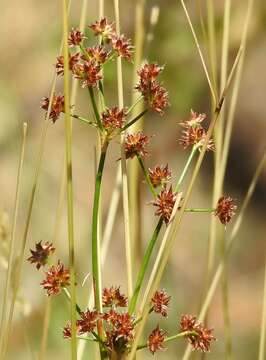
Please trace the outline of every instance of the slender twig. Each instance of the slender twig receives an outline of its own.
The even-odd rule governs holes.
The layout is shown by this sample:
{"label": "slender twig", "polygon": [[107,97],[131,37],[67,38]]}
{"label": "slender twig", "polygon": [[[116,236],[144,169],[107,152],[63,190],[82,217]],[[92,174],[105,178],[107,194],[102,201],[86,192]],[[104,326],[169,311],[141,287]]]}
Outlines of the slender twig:
{"label": "slender twig", "polygon": [[152,183],[149,175],[146,169],[142,159],[140,155],[138,153],[137,158],[138,160],[141,168],[143,172],[145,179],[150,191],[154,198],[155,197],[157,196],[157,194]]}
{"label": "slender twig", "polygon": [[[130,233],[129,208],[128,180],[127,173],[126,159],[125,155],[124,146],[125,136],[122,132],[121,137],[121,157],[122,179],[123,207],[124,217],[125,242],[126,254],[127,276],[128,296],[131,297],[133,290],[133,282],[132,259],[132,247]],[[117,74],[118,96],[118,100],[119,108],[124,108],[123,89],[123,81],[122,64],[122,60],[120,56],[117,59]],[[119,0],[114,0],[115,19],[116,23],[116,29],[119,36],[120,33],[120,25],[119,4]]]}
{"label": "slender twig", "polygon": [[216,210],[212,208],[187,208],[186,207],[185,212],[193,212],[208,213],[212,213]]}
{"label": "slender twig", "polygon": [[93,89],[90,85],[89,89],[89,93],[91,101],[92,106],[97,123],[97,126],[98,124],[99,129],[103,130],[103,127],[100,116],[96,102]]}
{"label": "slender twig", "polygon": [[189,156],[181,174],[178,180],[175,188],[175,192],[178,192],[180,187],[190,167],[192,161],[197,150],[197,146],[194,145]]}
{"label": "slender twig", "polygon": [[[185,331],[180,333],[179,333],[169,337],[166,337],[163,342],[165,343],[168,342],[175,340],[188,336],[198,336],[198,334],[196,332],[192,331]],[[140,350],[148,347],[148,343],[144,343],[146,344],[139,345],[137,348],[137,350]]]}
{"label": "slender twig", "polygon": [[124,131],[130,127],[134,124],[145,115],[148,111],[148,109],[144,109],[143,111],[131,120],[125,125],[123,127],[121,130],[122,131]]}
{"label": "slender twig", "polygon": [[[21,179],[24,160],[27,132],[27,123],[24,123],[22,130],[22,142],[20,152],[18,171],[16,181],[16,186],[14,208],[12,224],[11,237],[9,244],[8,255],[8,264],[6,277],[4,289],[4,293],[2,306],[1,323],[1,327],[2,331],[0,351],[7,348],[9,329],[10,324],[7,324],[7,329],[4,331],[6,324],[5,325],[7,310],[8,295],[11,281],[12,273],[12,265],[14,260],[15,248],[15,240],[17,220],[18,210],[20,198],[21,190]],[[3,352],[5,353],[5,349]]]}
{"label": "slender twig", "polygon": [[135,101],[134,99],[134,103],[127,109],[126,115],[129,115],[133,110],[134,112],[135,107],[143,100],[143,96],[141,94]]}
{"label": "slender twig", "polygon": [[89,120],[83,117],[79,116],[75,114],[71,114],[71,118],[72,117],[88,124],[93,126],[97,126],[95,123],[95,122]]}

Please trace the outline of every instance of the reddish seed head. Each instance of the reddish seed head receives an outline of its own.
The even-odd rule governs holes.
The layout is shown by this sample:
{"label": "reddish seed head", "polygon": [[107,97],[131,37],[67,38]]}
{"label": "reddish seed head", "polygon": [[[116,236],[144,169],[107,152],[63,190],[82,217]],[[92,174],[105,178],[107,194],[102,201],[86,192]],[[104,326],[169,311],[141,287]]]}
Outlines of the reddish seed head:
{"label": "reddish seed head", "polygon": [[123,35],[119,36],[115,36],[112,40],[112,45],[114,50],[116,51],[117,55],[122,57],[129,61],[133,60],[132,59],[133,53],[133,48],[131,44],[131,40],[128,39]]}
{"label": "reddish seed head", "polygon": [[71,337],[71,325],[68,321],[67,325],[63,328],[63,338],[68,339],[72,338]]}
{"label": "reddish seed head", "polygon": [[211,341],[213,341],[217,339],[212,335],[213,329],[209,329],[204,327],[201,323],[197,323],[197,320],[195,316],[187,315],[183,315],[181,318],[180,323],[180,327],[181,331],[189,331],[194,333],[190,334],[186,336],[186,337],[193,348],[193,349],[203,351],[201,352],[206,352],[210,351]]}
{"label": "reddish seed head", "polygon": [[[163,67],[158,65],[158,64],[153,63],[151,64],[144,64],[143,66],[137,73],[140,79],[140,83],[137,85],[138,90],[142,90],[145,91],[145,87],[149,86],[150,82],[155,80],[158,76],[163,70]],[[138,87],[139,85],[140,87],[139,89]]]}
{"label": "reddish seed head", "polygon": [[97,21],[89,26],[89,27],[94,33],[97,37],[99,35],[103,37],[103,41],[108,42],[116,35],[115,28],[115,24],[113,23],[108,23],[107,19],[105,18],[103,18],[99,21]]}
{"label": "reddish seed head", "polygon": [[63,264],[59,261],[58,260],[58,264],[55,266],[51,266],[47,272],[46,273],[46,279],[44,279],[41,283],[41,284],[46,291],[48,296],[52,295],[56,295],[60,292],[62,288],[70,285],[70,277],[69,270],[65,268]]}
{"label": "reddish seed head", "polygon": [[52,244],[53,243],[45,242],[43,245],[41,240],[40,242],[35,244],[35,250],[30,249],[31,254],[32,256],[27,259],[29,262],[36,265],[37,270],[39,270],[41,266],[45,266],[50,255],[54,253],[55,249]]}
{"label": "reddish seed head", "polygon": [[171,179],[171,172],[168,167],[168,163],[165,167],[161,166],[155,166],[153,169],[149,168],[148,170],[150,179],[152,184],[155,188],[159,186],[164,185]]}
{"label": "reddish seed head", "polygon": [[161,191],[159,195],[158,193],[156,200],[151,203],[157,208],[155,215],[162,217],[162,218],[167,225],[170,220],[171,216],[176,199],[176,195],[173,191],[171,186],[168,190],[165,186]]}
{"label": "reddish seed head", "polygon": [[149,152],[147,152],[146,148],[149,142],[149,137],[145,135],[141,132],[136,132],[138,133],[131,134],[127,134],[125,140],[125,150],[126,158],[132,158],[137,155],[141,156],[145,156]]}
{"label": "reddish seed head", "polygon": [[153,307],[153,311],[156,313],[158,313],[165,317],[167,317],[167,313],[171,297],[163,290],[161,291],[156,291],[152,299],[151,300]]}
{"label": "reddish seed head", "polygon": [[106,108],[106,110],[102,113],[101,117],[102,119],[102,123],[108,134],[110,135],[116,130],[118,130],[122,128],[124,124],[126,115],[126,111],[125,109],[121,109],[121,110],[116,106],[117,107],[110,108]]}
{"label": "reddish seed head", "polygon": [[113,287],[113,286],[109,288],[104,288],[103,291],[102,300],[104,308],[105,307],[127,307],[128,303],[128,301],[127,297],[123,294],[120,293],[120,288],[118,287]]}
{"label": "reddish seed head", "polygon": [[[64,96],[60,94],[56,95],[55,93],[52,100],[50,115],[49,116],[49,117],[55,124],[56,120],[60,117],[60,113],[64,112]],[[49,99],[48,97],[44,97],[41,101],[40,107],[45,110],[48,111],[49,107]]]}
{"label": "reddish seed head", "polygon": [[102,78],[101,73],[100,75],[101,67],[93,60],[88,60],[90,61],[85,61],[84,64],[75,67],[74,70],[75,77],[81,80],[82,83],[82,87],[93,87],[97,86],[99,80],[103,79]]}
{"label": "reddish seed head", "polygon": [[169,106],[169,98],[168,93],[164,87],[156,83],[153,83],[149,96],[144,97],[151,109],[160,114],[163,115],[165,108]]}
{"label": "reddish seed head", "polygon": [[90,311],[90,310],[85,311],[87,312],[82,312],[80,315],[81,319],[77,321],[78,334],[83,334],[85,333],[94,331],[96,327],[97,323],[97,322],[99,319],[99,315],[98,311],[94,310]]}
{"label": "reddish seed head", "polygon": [[164,341],[166,336],[166,332],[163,330],[159,328],[159,324],[151,333],[148,338],[148,347],[151,353],[154,354],[156,351],[161,350],[164,348]]}
{"label": "reddish seed head", "polygon": [[97,45],[97,46],[90,47],[86,49],[87,52],[89,57],[93,60],[100,64],[104,64],[107,60],[110,54],[110,52],[106,51],[101,45]]}
{"label": "reddish seed head", "polygon": [[233,199],[229,196],[222,196],[218,201],[217,206],[215,211],[215,215],[218,217],[222,224],[226,225],[226,224],[230,222],[231,218],[235,215],[235,210],[236,212],[237,207],[235,204]]}
{"label": "reddish seed head", "polygon": [[[206,132],[204,128],[202,127],[201,123],[206,119],[206,115],[204,114],[199,114],[191,110],[191,115],[189,119],[185,121],[180,123],[181,126],[185,128],[182,132],[182,135],[179,141],[180,145],[185,149],[190,146],[196,145],[200,148],[204,143],[206,138]],[[207,146],[207,150],[214,151],[215,149],[214,140],[210,139]]]}
{"label": "reddish seed head", "polygon": [[[56,72],[58,76],[63,75],[64,73],[64,56],[58,56],[57,59],[55,67],[56,67]],[[78,63],[80,58],[80,53],[77,53],[73,55],[69,55],[69,68],[73,73],[73,71],[75,67]]]}
{"label": "reddish seed head", "polygon": [[70,47],[74,46],[78,46],[85,38],[84,33],[78,29],[75,29],[73,27],[70,33],[69,32],[68,43]]}

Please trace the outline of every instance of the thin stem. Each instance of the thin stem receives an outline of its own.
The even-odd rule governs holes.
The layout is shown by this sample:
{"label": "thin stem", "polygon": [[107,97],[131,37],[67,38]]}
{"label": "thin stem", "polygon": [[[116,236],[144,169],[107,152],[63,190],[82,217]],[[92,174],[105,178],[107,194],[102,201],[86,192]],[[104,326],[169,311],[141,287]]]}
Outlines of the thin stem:
{"label": "thin stem", "polygon": [[[76,334],[76,301],[75,268],[75,252],[74,229],[73,200],[72,168],[72,126],[71,121],[70,98],[70,91],[69,72],[68,65],[69,61],[68,38],[68,21],[67,0],[62,0],[63,24],[63,35],[64,73],[64,91],[65,113],[65,139],[66,161],[67,185],[67,207],[68,229],[69,259],[70,279],[71,306],[71,330],[72,334]],[[71,339],[71,356],[72,360],[77,359],[77,343],[76,338],[74,335]]]}
{"label": "thin stem", "polygon": [[79,116],[75,114],[71,114],[71,118],[72,117],[81,121],[90,124],[88,125],[96,126],[96,124],[94,122],[87,119],[83,117]]}
{"label": "thin stem", "polygon": [[[164,343],[188,336],[198,336],[198,334],[196,332],[192,331],[185,331],[180,333],[179,333],[175,335],[168,337],[165,338]],[[137,348],[137,350],[140,350],[148,347],[148,345],[146,342],[145,344],[139,345]]]}
{"label": "thin stem", "polygon": [[[12,269],[13,259],[15,251],[15,239],[17,220],[18,210],[21,191],[21,179],[24,160],[27,132],[27,123],[24,123],[22,130],[22,142],[20,152],[18,171],[16,181],[16,186],[14,208],[12,224],[11,237],[9,244],[8,258],[6,279],[4,289],[4,294],[3,298],[1,320],[1,324],[0,328],[5,330],[5,323],[7,311],[8,294],[10,286],[12,275]],[[9,332],[2,331],[1,344],[0,350],[2,350],[2,345],[5,349],[7,347],[8,337],[5,337],[5,334]],[[6,344],[2,343],[5,338]],[[9,326],[7,323],[7,327]]]}
{"label": "thin stem", "polygon": [[[70,303],[72,302],[71,298],[71,294],[70,293],[66,287],[63,287],[63,292]],[[83,312],[82,311],[78,304],[76,302],[75,305],[75,310],[79,315]]]}
{"label": "thin stem", "polygon": [[132,298],[130,300],[129,306],[128,310],[130,314],[134,313],[136,306],[138,298],[148,266],[153,250],[158,238],[161,229],[163,224],[163,220],[161,217],[154,231],[151,239],[145,252],[143,260],[139,271],[134,290]]}
{"label": "thin stem", "polygon": [[100,273],[101,271],[100,266],[101,262],[100,255],[100,245],[98,239],[98,222],[99,206],[99,202],[101,190],[102,178],[108,144],[106,144],[105,148],[102,148],[101,154],[96,177],[94,197],[93,207],[92,228],[92,268],[94,288],[95,303],[95,307],[98,311],[102,312],[101,290],[100,277]]}
{"label": "thin stem", "polygon": [[127,123],[121,130],[122,131],[124,131],[134,124],[145,115],[148,111],[148,109],[144,109],[141,113]]}
{"label": "thin stem", "polygon": [[87,89],[89,89],[89,93],[94,113],[99,129],[103,130],[103,127],[100,116],[96,102],[93,89],[91,86]]}
{"label": "thin stem", "polygon": [[212,213],[216,210],[213,208],[187,208],[186,207],[185,212],[193,212],[208,213]]}
{"label": "thin stem", "polygon": [[215,18],[213,0],[207,0],[207,19],[208,27],[207,25],[208,35],[208,42],[209,46],[208,46],[210,62],[211,66],[211,75],[213,84],[215,91],[216,95],[217,93],[217,61],[216,44],[215,23]]}
{"label": "thin stem", "polygon": [[157,196],[157,194],[152,183],[151,182],[150,177],[146,169],[142,159],[140,155],[138,154],[137,153],[137,158],[142,169],[145,179],[150,191],[154,198],[155,197]]}
{"label": "thin stem", "polygon": [[178,192],[181,185],[188,171],[192,161],[197,149],[197,146],[193,146],[193,147],[187,161],[181,174],[178,180],[175,188],[175,192]]}
{"label": "thin stem", "polygon": [[96,342],[99,341],[94,338],[87,337],[77,336],[76,338],[80,340],[90,341],[95,342]]}
{"label": "thin stem", "polygon": [[[133,280],[132,257],[132,249],[131,238],[130,225],[129,200],[128,181],[126,160],[124,148],[125,135],[122,132],[120,141],[121,149],[121,158],[122,180],[123,206],[124,220],[125,242],[126,255],[127,277],[128,292],[128,296],[131,297],[133,290]],[[123,83],[122,60],[120,56],[117,59],[117,75],[118,97],[118,101],[119,107],[121,110],[124,106]],[[114,0],[114,5],[116,26],[117,34],[120,35],[120,25],[119,4],[119,0]]]}
{"label": "thin stem", "polygon": [[262,308],[261,327],[260,335],[259,352],[258,356],[258,360],[264,360],[265,358],[265,350],[266,330],[266,257],[265,259],[265,263],[264,282],[263,299]]}
{"label": "thin stem", "polygon": [[144,96],[140,95],[131,106],[132,107],[129,107],[126,114],[129,115],[140,102],[142,101],[143,97]]}

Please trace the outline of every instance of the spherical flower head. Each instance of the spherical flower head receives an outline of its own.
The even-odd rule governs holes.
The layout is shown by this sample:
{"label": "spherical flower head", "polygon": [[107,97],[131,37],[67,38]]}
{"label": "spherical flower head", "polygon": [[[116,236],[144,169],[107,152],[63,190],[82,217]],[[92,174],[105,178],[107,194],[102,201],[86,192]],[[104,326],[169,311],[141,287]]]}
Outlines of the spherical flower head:
{"label": "spherical flower head", "polygon": [[68,42],[69,46],[71,47],[75,46],[79,46],[85,38],[85,36],[83,32],[78,29],[76,29],[72,28],[71,32],[69,33]]}
{"label": "spherical flower head", "polygon": [[120,292],[120,287],[115,287],[111,286],[113,287],[103,289],[102,302],[104,307],[127,307],[128,303],[128,300],[126,296]]}
{"label": "spherical flower head", "polygon": [[[50,112],[49,117],[53,122],[54,124],[62,112],[64,112],[64,96],[60,94],[56,95],[57,94],[54,94],[52,100]],[[41,103],[41,108],[47,111],[48,111],[50,101],[48,97],[43,97]]]}
{"label": "spherical flower head", "polygon": [[216,339],[212,333],[214,329],[205,328],[202,324],[197,322],[197,320],[195,316],[187,315],[182,315],[180,323],[180,327],[181,331],[188,331],[192,333],[187,335],[186,336],[186,337],[193,348],[195,350],[199,350],[203,352],[207,352],[210,351],[211,342],[215,340],[217,340]]}
{"label": "spherical flower head", "polygon": [[98,321],[100,316],[98,311],[94,310],[90,311],[91,310],[88,310],[84,312],[81,312],[80,317],[82,318],[79,320],[77,320],[77,326],[79,335],[80,334],[88,333],[94,331],[97,325],[97,321]]}
{"label": "spherical flower head", "polygon": [[[56,62],[55,66],[56,70],[56,74],[59,76],[64,74],[64,56],[62,55],[60,56],[58,56]],[[77,53],[73,55],[69,54],[69,68],[73,73],[75,66],[79,63],[80,57],[80,53]]]}
{"label": "spherical flower head", "polygon": [[152,306],[152,308],[154,312],[160,314],[164,317],[167,317],[167,314],[170,301],[171,297],[163,290],[161,291],[156,291],[154,295],[151,300],[153,308]]}
{"label": "spherical flower head", "polygon": [[148,338],[148,340],[147,344],[149,349],[152,354],[154,354],[156,351],[161,350],[164,348],[164,343],[166,336],[166,332],[163,330],[159,328],[159,324],[151,333]]}
{"label": "spherical flower head", "polygon": [[111,108],[106,108],[106,110],[102,113],[101,117],[103,126],[107,132],[110,138],[111,137],[117,134],[121,129],[125,123],[126,111],[125,109],[120,109],[116,106]]}
{"label": "spherical flower head", "polygon": [[127,61],[131,61],[132,60],[133,52],[133,47],[131,44],[131,40],[126,38],[124,35],[120,35],[122,36],[117,36],[113,37],[112,41],[112,45],[114,50],[117,54],[119,56],[126,59]]}
{"label": "spherical flower head", "polygon": [[[194,146],[195,145],[200,149],[203,145],[205,143],[206,137],[206,132],[204,128],[202,127],[201,123],[206,119],[206,115],[204,114],[199,114],[191,110],[191,114],[189,119],[179,124],[185,129],[182,131],[182,135],[179,141],[180,145],[185,149],[190,146]],[[209,139],[207,146],[207,151],[214,151],[215,147],[213,139]]]}
{"label": "spherical flower head", "polygon": [[91,47],[90,47],[86,49],[86,51],[89,57],[90,58],[96,62],[96,63],[103,64],[108,60],[110,53],[111,52],[106,51],[103,46],[99,45]]}
{"label": "spherical flower head", "polygon": [[107,43],[111,41],[114,36],[116,36],[115,27],[115,26],[114,22],[110,23],[108,21],[106,18],[102,18],[89,26],[89,28],[93,31],[96,36],[102,36],[103,41]]}
{"label": "spherical flower head", "polygon": [[125,140],[125,154],[127,159],[129,158],[133,158],[138,155],[139,156],[146,156],[148,152],[147,152],[146,148],[149,143],[149,137],[143,134],[143,132],[136,132],[138,133],[127,134]]}
{"label": "spherical flower head", "polygon": [[157,208],[155,214],[155,215],[160,216],[164,221],[167,225],[169,223],[171,216],[175,203],[177,197],[176,193],[173,192],[172,187],[171,185],[169,189],[168,190],[165,186],[157,196],[157,198],[151,203]]}
{"label": "spherical flower head", "polygon": [[94,87],[98,85],[98,81],[102,79],[102,75],[100,74],[101,68],[94,60],[87,60],[89,61],[85,61],[82,65],[78,66],[76,66],[74,70],[75,77],[81,80],[82,85],[83,89],[85,87]]}
{"label": "spherical flower head", "polygon": [[27,260],[31,263],[36,265],[37,270],[39,270],[41,267],[46,265],[49,257],[51,255],[54,253],[55,249],[52,244],[53,243],[45,242],[43,245],[41,240],[40,242],[35,244],[35,250],[30,249],[31,255]]}
{"label": "spherical flower head", "polygon": [[137,73],[139,77],[140,82],[137,86],[137,89],[139,85],[140,87],[139,91],[140,90],[144,91],[146,90],[145,87],[148,87],[152,81],[156,80],[156,79],[161,72],[163,71],[163,67],[155,63],[147,64],[147,63],[143,65],[141,69],[137,71]]}
{"label": "spherical flower head", "polygon": [[144,97],[144,98],[152,110],[162,115],[164,114],[164,110],[169,106],[169,96],[167,91],[164,87],[159,84],[155,82],[153,82],[151,88],[150,93],[145,96]]}
{"label": "spherical flower head", "polygon": [[65,268],[63,264],[59,261],[58,260],[58,264],[55,266],[51,266],[47,272],[46,273],[46,277],[41,283],[41,284],[46,291],[48,296],[52,295],[56,295],[60,293],[63,287],[66,287],[70,285],[70,275],[69,270]]}
{"label": "spherical flower head", "polygon": [[227,225],[227,223],[229,223],[231,219],[235,214],[237,207],[235,204],[233,199],[229,196],[222,196],[218,201],[217,206],[215,212],[215,214],[219,219],[223,225]]}
{"label": "spherical flower head", "polygon": [[155,166],[154,168],[150,168],[148,169],[149,175],[152,185],[156,188],[156,187],[164,185],[171,180],[171,176],[172,176],[170,169],[168,167],[168,163],[165,167],[161,166]]}

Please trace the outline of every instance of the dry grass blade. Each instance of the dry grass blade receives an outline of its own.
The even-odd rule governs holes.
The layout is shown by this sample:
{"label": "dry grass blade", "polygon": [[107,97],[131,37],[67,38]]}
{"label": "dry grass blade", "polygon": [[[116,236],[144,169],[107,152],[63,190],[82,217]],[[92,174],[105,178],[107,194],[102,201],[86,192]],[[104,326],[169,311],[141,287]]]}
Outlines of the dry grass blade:
{"label": "dry grass blade", "polygon": [[259,351],[258,360],[264,360],[265,358],[265,349],[266,331],[266,258],[265,260],[265,268],[264,281],[263,300],[262,314],[261,325],[260,338]]}
{"label": "dry grass blade", "polygon": [[[265,165],[266,161],[266,152],[265,150],[263,156],[257,167],[245,197],[237,219],[235,223],[227,244],[226,250],[227,256],[231,249],[233,242],[234,241],[242,223],[245,212],[248,205],[253,194],[259,177]],[[207,313],[209,307],[214,295],[224,270],[224,263],[222,259],[214,275],[210,284],[209,288],[199,315],[199,321],[203,321]],[[188,360],[192,350],[191,347],[188,346],[182,359],[183,360]]]}
{"label": "dry grass blade", "polygon": [[11,238],[9,243],[8,258],[8,263],[7,272],[4,290],[1,319],[1,325],[2,333],[0,347],[1,354],[3,348],[4,357],[7,346],[9,330],[9,324],[5,324],[6,320],[7,309],[8,297],[10,286],[12,274],[12,266],[14,258],[15,250],[15,240],[17,220],[18,211],[21,191],[21,179],[24,160],[27,132],[27,123],[23,123],[22,142],[20,153],[19,163],[17,176],[16,183],[15,200],[11,234]]}
{"label": "dry grass blade", "polygon": [[[127,278],[128,294],[129,298],[132,294],[133,290],[132,260],[132,247],[130,235],[129,205],[128,182],[126,161],[124,149],[124,142],[125,136],[123,133],[121,136],[121,157],[122,179],[123,207],[124,217],[125,241],[126,254],[127,274]],[[120,108],[124,108],[123,91],[123,82],[122,65],[122,61],[121,57],[117,57],[117,73],[118,95],[118,104]],[[119,4],[119,0],[114,0],[115,16],[117,34],[120,35],[120,27]]]}

